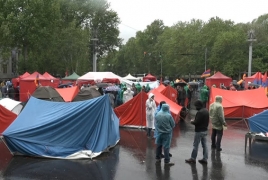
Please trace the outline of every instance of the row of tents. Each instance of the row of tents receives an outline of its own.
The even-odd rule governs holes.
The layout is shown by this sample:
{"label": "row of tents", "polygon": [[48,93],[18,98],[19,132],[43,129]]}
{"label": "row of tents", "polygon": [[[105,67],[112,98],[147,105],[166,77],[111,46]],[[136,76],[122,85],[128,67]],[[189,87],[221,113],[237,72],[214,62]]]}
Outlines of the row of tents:
{"label": "row of tents", "polygon": [[[124,104],[114,109],[111,107],[108,95],[99,96],[88,100],[73,102],[67,102],[45,101],[31,96],[29,100],[21,112],[17,114],[1,105],[0,106],[0,114],[1,132],[8,147],[13,154],[26,155],[41,157],[60,158],[66,159],[89,158],[95,157],[117,144],[120,139],[119,130],[119,126],[128,127],[145,127],[146,121],[145,103],[148,98],[148,94],[144,92],[140,93]],[[267,118],[267,111],[263,111],[268,109],[268,100],[265,96],[261,88],[253,90],[239,91],[229,91],[217,88],[211,88],[210,103],[212,103],[216,95],[223,95],[223,105],[226,118],[245,118],[254,117],[255,127],[267,128],[267,122],[262,118],[258,118],[258,113]],[[155,100],[157,105],[162,101],[166,101],[170,106],[170,111],[177,124],[180,119],[180,112],[182,108],[176,102],[177,91],[170,86],[161,85],[149,92],[155,94]]]}

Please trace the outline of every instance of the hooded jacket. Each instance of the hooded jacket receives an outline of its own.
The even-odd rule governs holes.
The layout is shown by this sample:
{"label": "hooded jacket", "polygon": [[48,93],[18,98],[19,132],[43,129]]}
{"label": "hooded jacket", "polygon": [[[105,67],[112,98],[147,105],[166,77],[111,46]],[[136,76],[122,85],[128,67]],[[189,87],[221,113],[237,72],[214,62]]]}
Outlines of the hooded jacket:
{"label": "hooded jacket", "polygon": [[128,88],[126,89],[128,90],[124,91],[123,96],[123,101],[124,103],[132,99],[133,97],[134,92],[130,90],[132,89]]}
{"label": "hooded jacket", "polygon": [[199,111],[196,114],[194,121],[190,122],[195,125],[195,132],[203,132],[208,130],[209,118],[209,113],[207,109],[203,107],[203,104],[201,100],[197,100],[194,104],[196,108]]}
{"label": "hooded jacket", "polygon": [[206,85],[204,85],[200,91],[200,98],[202,102],[207,102],[208,100],[208,98],[209,94],[207,93],[209,93]]}
{"label": "hooded jacket", "polygon": [[221,103],[222,103],[222,96],[216,96],[215,98],[215,102],[211,104],[209,109],[210,119],[212,124],[212,128],[214,129],[221,130],[223,129],[223,125],[226,125],[226,123],[225,121],[223,107]]}
{"label": "hooded jacket", "polygon": [[146,101],[146,114],[154,114],[156,110],[156,105],[154,99],[152,97],[155,95],[153,93],[149,93],[148,99]]}
{"label": "hooded jacket", "polygon": [[170,113],[169,112],[169,105],[167,104],[163,104],[161,109],[157,114],[155,118],[156,120],[156,126],[158,133],[171,133],[173,128],[174,128],[175,124],[174,120]]}

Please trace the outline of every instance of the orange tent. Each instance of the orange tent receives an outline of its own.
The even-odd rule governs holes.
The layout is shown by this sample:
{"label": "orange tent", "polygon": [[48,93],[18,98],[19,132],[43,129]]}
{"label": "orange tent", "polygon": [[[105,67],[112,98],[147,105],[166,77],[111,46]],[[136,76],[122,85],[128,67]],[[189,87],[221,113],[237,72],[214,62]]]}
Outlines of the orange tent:
{"label": "orange tent", "polygon": [[161,84],[156,88],[159,92],[160,92],[164,90],[166,87],[165,85]]}
{"label": "orange tent", "polygon": [[2,134],[9,125],[16,119],[17,115],[11,111],[10,111],[1,105],[0,106],[0,134]]}
{"label": "orange tent", "polygon": [[262,80],[263,76],[261,73],[262,72],[258,72],[253,75],[249,77],[245,77],[245,81],[244,79],[245,83],[245,88],[246,90],[248,86],[248,82],[249,82],[253,83],[254,79],[257,79],[255,78],[260,77]]}
{"label": "orange tent", "polygon": [[67,102],[71,102],[77,94],[78,94],[79,90],[78,86],[73,86],[75,87],[63,88],[55,88],[58,93],[59,93],[66,103]]}
{"label": "orange tent", "polygon": [[218,72],[213,75],[213,76],[206,78],[206,83],[205,81],[206,85],[210,88],[213,84],[214,85],[215,83],[216,87],[220,87],[220,84],[223,83],[226,87],[229,86],[232,81],[232,78],[229,77],[224,75],[220,72],[218,70]]}
{"label": "orange tent", "polygon": [[226,118],[247,118],[261,112],[266,109],[268,109],[268,99],[265,94],[263,88],[260,88],[251,90],[237,91],[233,91],[225,90],[217,88],[211,88],[210,98],[209,103],[213,103],[216,95],[219,95],[223,97],[223,101],[222,104],[224,109],[224,113]]}

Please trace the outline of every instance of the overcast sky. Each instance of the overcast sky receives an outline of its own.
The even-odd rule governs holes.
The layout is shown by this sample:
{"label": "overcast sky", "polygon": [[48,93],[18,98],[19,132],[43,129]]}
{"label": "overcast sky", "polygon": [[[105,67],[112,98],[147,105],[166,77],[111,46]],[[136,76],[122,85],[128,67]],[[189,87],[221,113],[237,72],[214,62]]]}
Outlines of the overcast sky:
{"label": "overcast sky", "polygon": [[155,20],[158,19],[162,20],[166,26],[171,26],[179,21],[189,21],[192,19],[200,19],[204,21],[208,21],[212,17],[218,17],[224,20],[231,20],[237,23],[245,23],[250,22],[261,15],[268,13],[268,0],[199,0],[107,0],[110,4],[110,8],[117,12],[121,22],[119,26],[120,32],[120,37],[124,39],[124,43],[131,37],[135,37],[137,31],[142,31]]}

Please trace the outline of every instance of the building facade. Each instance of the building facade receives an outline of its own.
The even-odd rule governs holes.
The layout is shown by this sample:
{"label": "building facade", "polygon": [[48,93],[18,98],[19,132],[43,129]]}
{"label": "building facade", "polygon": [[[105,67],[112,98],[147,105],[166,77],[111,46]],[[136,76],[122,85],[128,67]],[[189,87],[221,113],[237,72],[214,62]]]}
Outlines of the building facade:
{"label": "building facade", "polygon": [[10,58],[9,58],[6,60],[4,60],[0,55],[0,79],[3,80],[11,79],[12,78],[17,77],[17,69],[18,54],[16,50],[15,49],[11,51]]}

